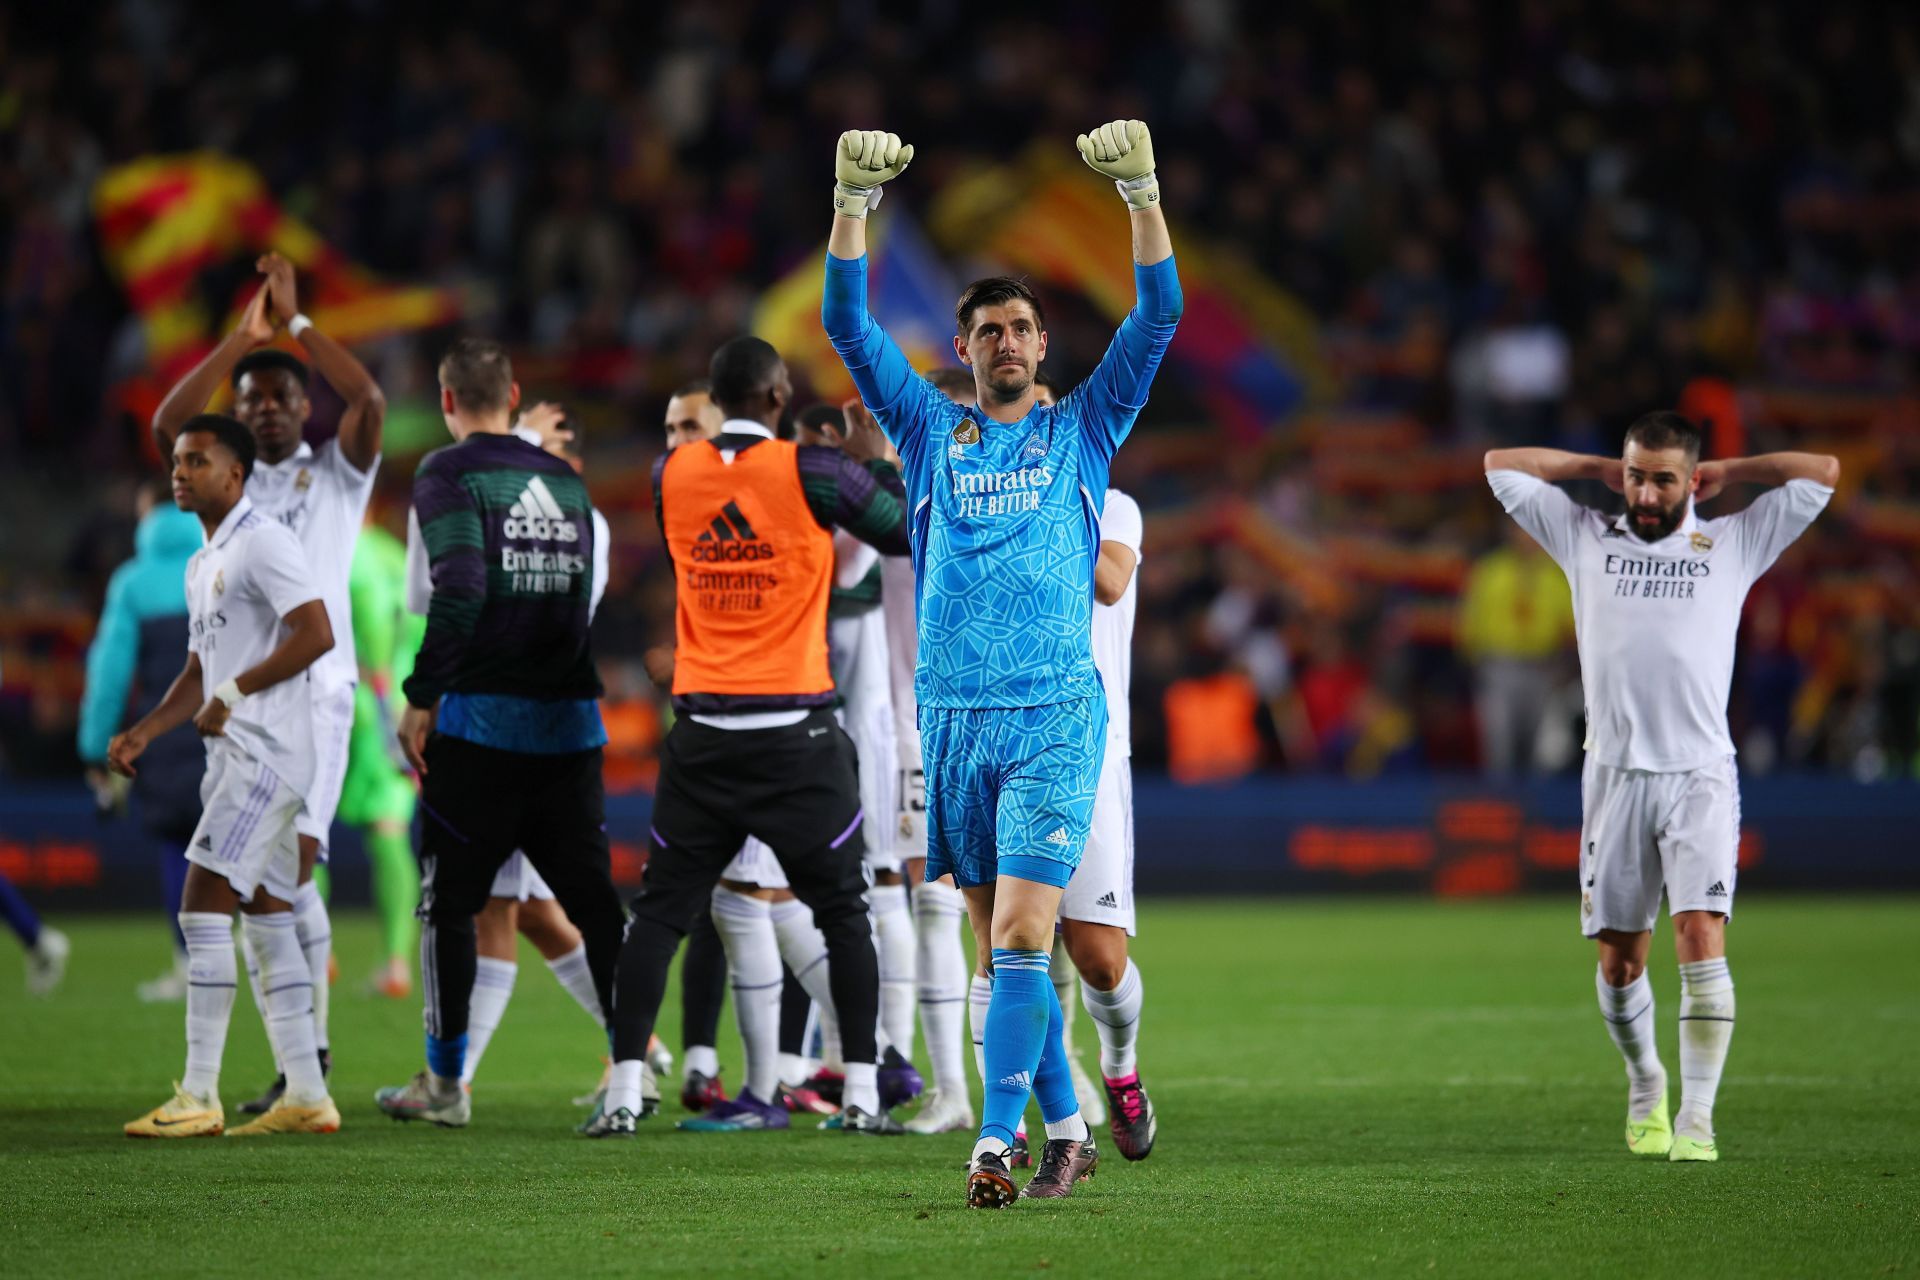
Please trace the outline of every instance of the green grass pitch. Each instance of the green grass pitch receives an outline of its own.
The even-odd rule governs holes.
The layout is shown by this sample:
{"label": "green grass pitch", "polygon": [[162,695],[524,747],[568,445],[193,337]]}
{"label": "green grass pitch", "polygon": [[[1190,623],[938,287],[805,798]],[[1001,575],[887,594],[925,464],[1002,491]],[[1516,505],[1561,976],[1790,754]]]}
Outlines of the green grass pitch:
{"label": "green grass pitch", "polygon": [[[1147,991],[1142,1060],[1161,1112],[1160,1150],[1140,1166],[1106,1153],[1097,1177],[1068,1200],[981,1214],[961,1204],[969,1135],[875,1140],[798,1129],[786,1135],[676,1134],[674,1101],[631,1142],[576,1139],[569,1102],[599,1071],[594,1030],[529,951],[514,1003],[486,1059],[466,1132],[398,1125],[373,1110],[374,1087],[403,1080],[421,1061],[420,1009],[359,994],[375,948],[369,919],[343,915],[332,1022],[344,1132],[329,1138],[132,1142],[119,1126],[164,1098],[182,1063],[181,1006],[140,1007],[131,989],[165,960],[159,919],[67,919],[76,949],[67,985],[49,1002],[23,997],[18,959],[0,958],[0,1267],[8,1276],[802,1274],[1327,1275],[1878,1276],[1920,1271],[1920,900],[1748,896],[1730,938],[1741,1017],[1717,1111],[1723,1160],[1712,1167],[1636,1161],[1623,1148],[1624,1076],[1594,1007],[1591,954],[1567,901],[1469,903],[1339,900],[1149,903],[1137,947]],[[258,1018],[241,995],[222,1081],[230,1113],[270,1072]],[[1677,981],[1664,925],[1654,947],[1662,1053],[1677,1084]],[[736,1085],[741,1057],[729,1029],[720,1052]],[[1077,1038],[1090,1063],[1097,1041],[1082,1013]]]}

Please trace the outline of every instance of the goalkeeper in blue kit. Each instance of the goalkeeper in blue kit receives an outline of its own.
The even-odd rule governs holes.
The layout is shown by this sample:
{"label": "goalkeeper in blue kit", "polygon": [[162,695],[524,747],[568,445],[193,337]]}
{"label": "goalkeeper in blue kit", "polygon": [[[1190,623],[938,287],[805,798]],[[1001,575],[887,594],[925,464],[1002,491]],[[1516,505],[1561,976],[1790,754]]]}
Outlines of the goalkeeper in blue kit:
{"label": "goalkeeper in blue kit", "polygon": [[1129,206],[1137,301],[1093,373],[1055,406],[1037,404],[1035,376],[1048,346],[1041,303],[1023,281],[1001,277],[974,282],[958,301],[954,351],[975,377],[977,406],[958,405],[919,375],[866,309],[865,219],[887,182],[908,167],[914,150],[883,131],[851,131],[840,138],[836,159],[835,215],[827,258],[822,322],[865,402],[901,454],[909,508],[918,619],[917,692],[926,781],[927,880],[952,873],[966,898],[976,938],[991,941],[992,996],[985,1027],[985,1116],[968,1173],[969,1206],[1003,1208],[1016,1198],[1007,1158],[1030,1093],[1038,1099],[1049,1139],[1023,1197],[1061,1197],[1094,1171],[1098,1153],[1077,1104],[1062,1040],[1063,1015],[1047,971],[1060,900],[1087,841],[1109,716],[1089,637],[1100,521],[1112,458],[1131,428],[1181,315],[1182,299],[1155,177],[1150,134],[1140,121],[1115,121],[1077,139],[1085,162],[1114,181]]}

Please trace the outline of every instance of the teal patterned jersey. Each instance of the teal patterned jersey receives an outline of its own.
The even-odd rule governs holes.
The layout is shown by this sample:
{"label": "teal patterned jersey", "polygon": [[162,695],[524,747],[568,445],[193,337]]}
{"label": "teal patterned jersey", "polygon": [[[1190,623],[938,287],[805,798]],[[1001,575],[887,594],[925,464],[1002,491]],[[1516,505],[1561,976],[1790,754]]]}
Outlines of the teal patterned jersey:
{"label": "teal patterned jersey", "polygon": [[866,259],[844,260],[828,255],[822,318],[866,405],[901,453],[909,509],[918,619],[917,699],[923,708],[1035,708],[1093,696],[1102,690],[1090,643],[1094,567],[1110,463],[1137,416],[1180,316],[1181,295],[1173,259],[1135,269],[1138,299],[1093,374],[1054,407],[1037,406],[1017,423],[998,423],[969,406],[957,405],[912,369],[903,353],[865,309]]}

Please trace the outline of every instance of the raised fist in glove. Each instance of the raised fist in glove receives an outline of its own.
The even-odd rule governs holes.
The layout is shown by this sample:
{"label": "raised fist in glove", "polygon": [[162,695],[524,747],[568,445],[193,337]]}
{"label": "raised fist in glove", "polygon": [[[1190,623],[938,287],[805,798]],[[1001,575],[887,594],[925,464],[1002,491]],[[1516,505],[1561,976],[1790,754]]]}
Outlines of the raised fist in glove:
{"label": "raised fist in glove", "polygon": [[877,130],[851,130],[841,134],[836,153],[836,176],[835,205],[838,212],[850,217],[863,219],[880,198],[880,186],[903,172],[913,159],[914,147],[903,144],[897,135]]}
{"label": "raised fist in glove", "polygon": [[1138,120],[1115,120],[1077,138],[1077,147],[1082,157],[1091,168],[1114,179],[1123,198],[1136,210],[1157,206],[1159,195],[1150,133],[1145,123]]}

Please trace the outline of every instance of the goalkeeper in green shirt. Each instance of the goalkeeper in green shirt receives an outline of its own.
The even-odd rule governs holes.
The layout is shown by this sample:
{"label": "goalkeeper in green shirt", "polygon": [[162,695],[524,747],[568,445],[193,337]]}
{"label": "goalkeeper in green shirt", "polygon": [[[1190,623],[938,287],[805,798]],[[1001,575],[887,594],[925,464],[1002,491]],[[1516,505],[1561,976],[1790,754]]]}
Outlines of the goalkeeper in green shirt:
{"label": "goalkeeper in green shirt", "polygon": [[409,997],[418,941],[419,873],[409,834],[417,796],[414,778],[399,752],[396,734],[398,689],[411,671],[426,622],[404,608],[405,544],[371,520],[362,529],[351,565],[349,585],[354,641],[360,669],[348,765],[337,817],[359,830],[371,865],[373,898],[381,923],[385,957],[371,985],[382,994],[397,999]]}

